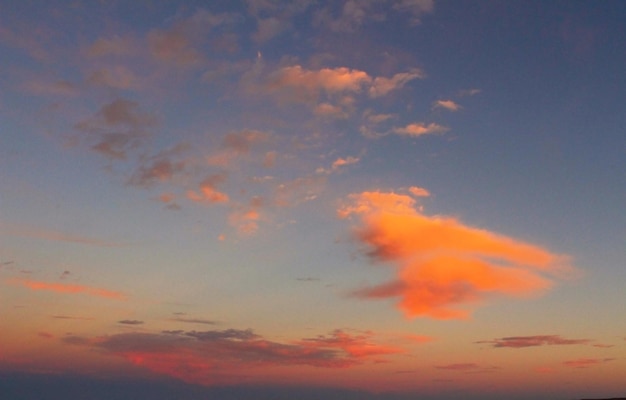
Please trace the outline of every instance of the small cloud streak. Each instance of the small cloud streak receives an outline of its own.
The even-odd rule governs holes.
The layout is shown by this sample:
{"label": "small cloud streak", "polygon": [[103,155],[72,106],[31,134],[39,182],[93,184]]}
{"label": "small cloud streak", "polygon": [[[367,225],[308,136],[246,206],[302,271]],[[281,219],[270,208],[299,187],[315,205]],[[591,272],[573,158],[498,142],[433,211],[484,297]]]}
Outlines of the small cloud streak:
{"label": "small cloud streak", "polygon": [[438,216],[426,216],[416,209],[416,201],[408,195],[376,191],[350,195],[350,203],[339,209],[338,214],[341,219],[356,215],[362,223],[355,231],[355,237],[368,247],[367,255],[376,261],[391,262],[399,266],[397,277],[386,283],[353,291],[352,296],[365,299],[400,298],[398,306],[407,317],[428,317],[438,319],[466,319],[471,313],[464,307],[482,302],[495,294],[523,297],[541,293],[553,285],[546,275],[562,272],[568,266],[563,266],[565,259],[539,247],[484,230],[467,226],[454,218]]}
{"label": "small cloud streak", "polygon": [[81,285],[69,284],[53,283],[29,280],[25,279],[12,279],[8,281],[9,284],[22,286],[32,290],[39,291],[39,290],[48,291],[65,294],[84,294],[92,296],[118,300],[126,300],[127,296],[120,292],[87,286]]}
{"label": "small cloud streak", "polygon": [[461,371],[475,370],[480,368],[478,364],[472,363],[455,363],[453,364],[443,365],[439,366],[435,366],[435,368],[444,370]]}
{"label": "small cloud streak", "polygon": [[197,324],[214,325],[217,323],[214,321],[205,319],[193,318],[177,317],[175,318],[171,318],[170,320],[172,321],[179,322]]}
{"label": "small cloud streak", "polygon": [[494,347],[499,348],[503,347],[516,348],[534,347],[548,345],[570,345],[587,344],[591,341],[588,339],[567,339],[557,335],[537,335],[535,336],[526,336],[508,337],[500,338],[489,341],[480,341],[476,343],[485,343],[490,344]]}
{"label": "small cloud streak", "polygon": [[581,359],[576,359],[564,361],[563,363],[566,367],[575,368],[586,368],[600,365],[604,363],[609,362],[614,360],[614,358],[606,358],[602,359],[592,358],[579,358]]}
{"label": "small cloud streak", "polygon": [[140,325],[144,324],[144,321],[138,320],[121,320],[117,322],[118,324],[129,325]]}
{"label": "small cloud streak", "polygon": [[216,203],[224,203],[229,201],[229,196],[226,194],[217,190],[216,186],[225,181],[226,177],[222,174],[215,174],[207,177],[200,183],[198,192],[191,190],[187,191],[187,198],[195,202]]}
{"label": "small cloud streak", "polygon": [[449,128],[435,123],[425,124],[420,122],[418,123],[413,123],[409,124],[404,127],[398,127],[393,129],[393,133],[403,136],[416,137],[432,134],[441,134],[447,132]]}
{"label": "small cloud streak", "polygon": [[97,239],[74,235],[58,231],[16,224],[0,223],[0,233],[3,233],[15,236],[27,237],[55,241],[73,243],[104,247],[115,247],[126,246],[122,243],[110,242]]}

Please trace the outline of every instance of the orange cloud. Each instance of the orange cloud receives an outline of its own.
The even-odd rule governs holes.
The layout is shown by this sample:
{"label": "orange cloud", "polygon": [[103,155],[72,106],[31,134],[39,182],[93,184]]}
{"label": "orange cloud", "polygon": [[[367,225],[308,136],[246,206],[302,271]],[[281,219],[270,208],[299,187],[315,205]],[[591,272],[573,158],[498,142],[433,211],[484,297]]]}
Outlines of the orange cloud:
{"label": "orange cloud", "polygon": [[92,296],[120,300],[126,300],[127,296],[120,292],[87,286],[71,284],[52,283],[22,279],[12,279],[7,282],[14,285],[20,285],[33,290],[40,290],[49,291],[66,294],[86,294]]}
{"label": "orange cloud", "polygon": [[426,124],[419,122],[421,123],[411,123],[404,127],[393,128],[393,132],[399,135],[406,136],[417,137],[429,134],[438,134],[443,133],[449,130],[448,128],[435,123]]}
{"label": "orange cloud", "polygon": [[338,211],[339,216],[345,218],[351,215],[360,217],[362,224],[356,231],[356,237],[369,247],[368,255],[376,260],[394,262],[399,266],[396,279],[376,286],[363,288],[352,292],[355,297],[374,299],[399,297],[398,307],[409,317],[426,316],[438,319],[467,318],[470,313],[464,306],[481,302],[493,294],[524,296],[535,294],[550,288],[553,283],[544,275],[561,271],[563,258],[539,247],[484,230],[466,226],[454,218],[424,215],[415,208],[415,200],[409,196],[382,192],[366,192],[350,196],[352,202]]}
{"label": "orange cloud", "polygon": [[410,72],[398,73],[391,78],[381,77],[377,77],[373,80],[372,85],[369,89],[369,96],[373,98],[383,96],[394,90],[401,88],[407,83],[415,79],[424,77],[424,74],[420,70],[414,69]]}
{"label": "orange cloud", "polygon": [[191,190],[187,191],[187,198],[193,201],[197,202],[220,203],[229,201],[228,195],[217,190],[215,186],[225,181],[225,176],[217,174],[208,177],[200,183],[199,191],[195,191]]}

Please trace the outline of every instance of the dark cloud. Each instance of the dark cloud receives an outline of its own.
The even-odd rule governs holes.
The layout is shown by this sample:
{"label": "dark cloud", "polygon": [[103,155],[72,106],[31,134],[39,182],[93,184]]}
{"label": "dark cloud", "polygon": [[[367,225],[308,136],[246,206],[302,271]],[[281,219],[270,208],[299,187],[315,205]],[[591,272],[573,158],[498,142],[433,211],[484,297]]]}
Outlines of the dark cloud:
{"label": "dark cloud", "polygon": [[221,330],[194,331],[170,330],[154,333],[133,332],[94,338],[90,340],[75,336],[69,336],[63,339],[65,343],[86,345],[125,358],[130,362],[156,372],[179,378],[187,382],[202,383],[228,382],[227,376],[239,376],[249,370],[266,366],[282,366],[295,365],[325,368],[345,368],[370,361],[380,362],[382,356],[400,352],[397,348],[379,345],[371,341],[372,334],[351,335],[338,329],[328,335],[288,342],[279,342],[266,339],[250,329],[227,329]]}
{"label": "dark cloud", "polygon": [[148,129],[156,125],[156,119],[153,115],[141,111],[137,102],[119,98],[102,107],[95,115],[76,124],[74,128],[87,135],[95,142],[90,148],[110,159],[126,159],[128,151],[138,148],[148,137]]}
{"label": "dark cloud", "polygon": [[139,325],[144,324],[144,321],[136,320],[122,320],[118,321],[118,324],[133,325]]}
{"label": "dark cloud", "polygon": [[[176,317],[169,320],[173,321],[187,323],[200,324],[211,325],[215,325],[216,323],[215,321],[204,319],[196,318],[192,318]],[[183,313],[174,313],[177,315],[186,315]]]}
{"label": "dark cloud", "polygon": [[152,156],[141,158],[139,167],[127,181],[129,185],[144,187],[150,187],[156,183],[171,181],[175,176],[183,173],[188,163],[184,156],[189,147],[186,143],[181,143],[173,147],[160,152]]}
{"label": "dark cloud", "polygon": [[522,336],[498,338],[488,341],[480,341],[475,343],[483,344],[481,343],[490,344],[494,347],[502,347],[519,348],[549,345],[568,345],[587,344],[591,341],[588,339],[567,339],[557,335],[536,335],[534,336]]}

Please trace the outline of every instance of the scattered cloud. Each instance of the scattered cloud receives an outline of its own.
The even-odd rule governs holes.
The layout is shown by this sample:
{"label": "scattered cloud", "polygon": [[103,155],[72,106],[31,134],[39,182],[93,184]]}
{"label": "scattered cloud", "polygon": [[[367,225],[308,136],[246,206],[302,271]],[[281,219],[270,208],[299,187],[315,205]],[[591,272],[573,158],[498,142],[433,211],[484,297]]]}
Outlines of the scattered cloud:
{"label": "scattered cloud", "polygon": [[420,122],[418,123],[413,123],[409,124],[404,127],[397,127],[393,129],[393,133],[404,136],[417,137],[430,134],[439,134],[447,132],[449,128],[435,123],[425,124]]}
{"label": "scattered cloud", "polygon": [[537,335],[535,336],[526,336],[508,337],[500,338],[489,341],[480,341],[476,343],[483,343],[490,344],[494,347],[501,347],[520,348],[550,345],[569,345],[588,344],[592,340],[586,339],[567,339],[557,335]]}
{"label": "scattered cloud", "polygon": [[65,294],[81,294],[118,300],[126,300],[127,296],[120,292],[104,289],[81,285],[71,284],[53,283],[29,280],[27,279],[10,279],[8,282],[9,284],[22,286],[32,290],[38,291],[42,290]]}
{"label": "scattered cloud", "polygon": [[141,158],[137,169],[128,180],[127,183],[134,186],[145,187],[149,187],[157,183],[171,181],[175,176],[180,174],[184,171],[188,164],[188,160],[179,158],[187,151],[189,146],[185,143],[181,143],[169,149],[164,150],[153,156]]}
{"label": "scattered cloud", "polygon": [[457,111],[461,109],[461,106],[456,103],[452,100],[438,100],[433,104],[433,108],[442,108],[446,109],[450,111]]}
{"label": "scattered cloud", "polygon": [[552,283],[548,276],[561,273],[568,268],[564,263],[566,259],[539,247],[484,230],[467,226],[455,218],[439,216],[426,216],[416,209],[416,201],[409,196],[388,192],[375,191],[350,195],[350,202],[338,210],[338,214],[342,219],[353,215],[362,221],[355,231],[355,237],[366,246],[366,254],[375,261],[391,262],[399,266],[397,277],[389,282],[356,290],[351,294],[356,298],[370,299],[400,298],[398,306],[407,317],[429,317],[437,319],[467,318],[470,314],[466,307],[483,302],[494,295],[527,296],[538,294],[551,287]]}
{"label": "scattered cloud", "polygon": [[334,161],[332,165],[332,169],[337,169],[341,167],[358,163],[360,160],[360,158],[351,156],[349,156],[345,158],[339,158]]}

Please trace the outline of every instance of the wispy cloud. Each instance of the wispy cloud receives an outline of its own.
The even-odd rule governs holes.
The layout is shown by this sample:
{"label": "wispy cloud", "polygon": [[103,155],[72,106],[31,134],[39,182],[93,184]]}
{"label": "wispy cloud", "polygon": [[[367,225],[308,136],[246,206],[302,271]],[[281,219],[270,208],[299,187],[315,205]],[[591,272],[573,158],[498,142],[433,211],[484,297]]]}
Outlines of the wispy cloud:
{"label": "wispy cloud", "polygon": [[116,242],[111,242],[98,239],[80,236],[63,232],[36,227],[16,224],[4,223],[0,223],[0,233],[7,234],[14,236],[27,237],[55,241],[81,244],[104,247],[113,247],[126,246],[127,244]]}
{"label": "wispy cloud", "polygon": [[501,347],[520,348],[540,346],[551,345],[569,345],[588,344],[592,341],[588,339],[570,339],[564,338],[558,335],[536,335],[534,336],[526,336],[506,337],[495,339],[488,341],[480,341],[475,343],[481,343],[490,344],[494,347]]}
{"label": "wispy cloud", "polygon": [[212,320],[197,318],[177,317],[173,318],[171,318],[170,321],[181,322],[186,323],[197,324],[212,325],[216,325],[214,324],[218,323]]}
{"label": "wispy cloud", "polygon": [[121,292],[81,285],[44,282],[24,279],[11,279],[7,281],[9,284],[22,286],[35,291],[49,291],[64,294],[81,294],[118,300],[126,300],[127,296]]}
{"label": "wispy cloud", "polygon": [[543,292],[551,286],[551,281],[546,275],[564,271],[564,258],[539,247],[484,230],[467,226],[454,218],[437,216],[432,217],[424,215],[416,207],[416,201],[408,195],[375,191],[351,195],[348,204],[339,209],[339,217],[357,216],[362,222],[355,232],[356,238],[367,246],[367,254],[374,260],[399,264],[397,279],[376,286],[363,288],[353,291],[352,296],[367,299],[400,298],[398,307],[409,317],[425,316],[438,319],[465,318],[470,314],[467,307],[484,301],[495,294],[518,296],[527,296]]}

